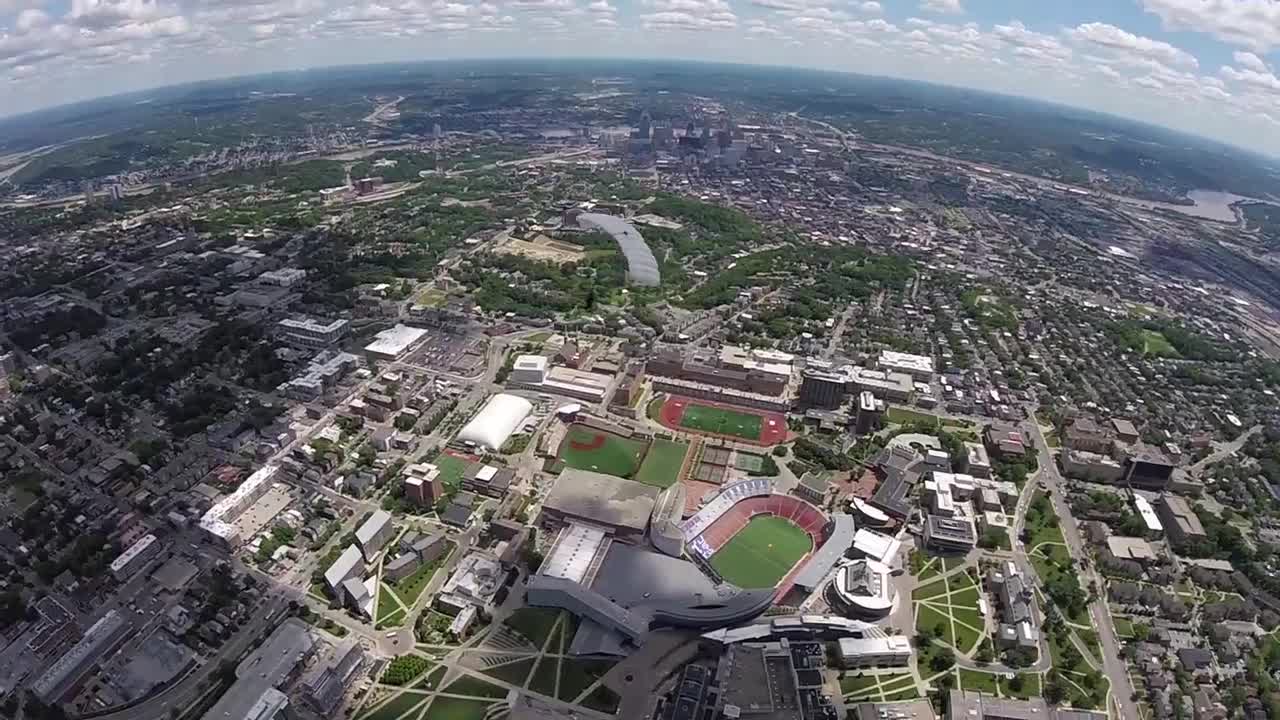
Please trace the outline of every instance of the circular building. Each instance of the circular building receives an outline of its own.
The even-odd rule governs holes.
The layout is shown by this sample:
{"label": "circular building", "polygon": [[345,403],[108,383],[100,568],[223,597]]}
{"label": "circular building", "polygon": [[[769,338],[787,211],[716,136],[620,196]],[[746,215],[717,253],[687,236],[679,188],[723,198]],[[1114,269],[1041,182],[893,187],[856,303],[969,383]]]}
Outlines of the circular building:
{"label": "circular building", "polygon": [[852,498],[851,505],[862,525],[873,527],[886,527],[890,522],[890,518],[887,513],[873,506],[866,501],[860,498]]}
{"label": "circular building", "polygon": [[829,602],[850,618],[868,621],[880,620],[888,616],[897,600],[897,593],[891,581],[891,571],[889,567],[875,560],[863,559],[839,568],[827,588],[826,595]]}

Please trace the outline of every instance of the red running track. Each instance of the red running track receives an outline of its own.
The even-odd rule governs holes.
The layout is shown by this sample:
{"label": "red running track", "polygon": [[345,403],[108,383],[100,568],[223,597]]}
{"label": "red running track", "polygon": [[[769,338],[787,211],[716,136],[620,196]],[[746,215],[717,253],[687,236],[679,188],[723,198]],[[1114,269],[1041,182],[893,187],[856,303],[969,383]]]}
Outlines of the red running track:
{"label": "red running track", "polygon": [[[785,416],[779,413],[766,411],[680,396],[669,396],[660,409],[658,420],[663,426],[676,432],[698,434],[710,437],[722,438],[728,441],[759,445],[767,447],[785,443],[789,433]],[[734,435],[711,433],[682,426],[681,422],[685,409],[690,405],[699,405],[759,416],[762,420],[760,436],[754,440],[748,440]]]}

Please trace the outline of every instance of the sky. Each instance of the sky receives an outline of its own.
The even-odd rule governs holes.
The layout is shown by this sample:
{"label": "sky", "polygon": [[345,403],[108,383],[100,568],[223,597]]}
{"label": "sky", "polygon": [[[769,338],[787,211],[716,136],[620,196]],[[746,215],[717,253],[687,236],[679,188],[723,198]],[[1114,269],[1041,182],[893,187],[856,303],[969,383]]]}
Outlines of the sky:
{"label": "sky", "polygon": [[689,59],[801,66],[946,83],[1064,103],[1156,123],[1280,156],[1280,0],[375,0],[0,0],[0,116],[116,93],[191,81],[271,71],[374,62],[497,57],[593,57]]}

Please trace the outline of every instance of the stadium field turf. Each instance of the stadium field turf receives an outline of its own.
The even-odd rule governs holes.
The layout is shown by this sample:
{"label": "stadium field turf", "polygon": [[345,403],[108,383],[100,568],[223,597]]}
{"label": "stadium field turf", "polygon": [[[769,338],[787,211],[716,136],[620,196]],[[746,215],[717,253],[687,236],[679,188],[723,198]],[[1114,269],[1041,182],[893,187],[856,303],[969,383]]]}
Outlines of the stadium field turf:
{"label": "stadium field turf", "polygon": [[656,439],[650,446],[634,479],[642,483],[663,488],[669,487],[676,482],[684,462],[688,447],[687,443]]}
{"label": "stadium field turf", "polygon": [[743,588],[762,588],[775,586],[813,546],[808,534],[787,520],[771,516],[760,516],[752,519],[744,528],[721,547],[710,559],[711,566],[726,581]]}
{"label": "stadium field turf", "polygon": [[644,443],[575,424],[570,427],[560,448],[559,458],[569,467],[629,478],[637,472],[645,452]]}
{"label": "stadium field turf", "polygon": [[685,408],[680,424],[684,427],[705,432],[728,435],[754,441],[760,439],[763,423],[761,416],[749,413],[739,412],[723,408],[694,404],[690,404]]}

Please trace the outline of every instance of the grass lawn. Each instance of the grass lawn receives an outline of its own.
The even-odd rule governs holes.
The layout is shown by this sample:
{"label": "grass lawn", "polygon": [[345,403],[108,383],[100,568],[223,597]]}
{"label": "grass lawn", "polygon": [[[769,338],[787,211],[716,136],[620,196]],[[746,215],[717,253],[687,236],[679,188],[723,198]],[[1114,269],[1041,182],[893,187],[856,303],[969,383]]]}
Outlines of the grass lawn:
{"label": "grass lawn", "polygon": [[531,679],[528,689],[547,696],[555,697],[556,684],[559,673],[559,658],[546,656],[541,659]]}
{"label": "grass lawn", "polygon": [[451,490],[460,487],[462,477],[468,464],[468,460],[446,453],[440,453],[435,459],[430,462],[438,467],[440,471],[440,480],[446,489]]}
{"label": "grass lawn", "polygon": [[680,422],[681,426],[694,430],[732,436],[754,441],[760,439],[764,421],[760,415],[691,403],[686,406]]}
{"label": "grass lawn", "polygon": [[[983,635],[980,631],[973,628],[982,628],[981,622],[976,623],[973,627],[957,622],[955,626],[955,641],[954,646],[959,650],[963,652],[968,652],[974,649],[982,639]],[[958,615],[957,618],[958,621],[962,620]]]}
{"label": "grass lawn", "polygon": [[619,705],[620,699],[614,692],[601,685],[591,692],[588,696],[583,699],[582,705],[589,708],[612,715],[616,714]]}
{"label": "grass lawn", "polygon": [[880,684],[878,678],[873,675],[866,675],[858,676],[846,675],[839,683],[843,695],[853,694],[876,687]]}
{"label": "grass lawn", "polygon": [[913,685],[913,687],[895,692],[890,694],[885,694],[884,702],[890,702],[910,700],[919,698],[918,690]]}
{"label": "grass lawn", "polygon": [[1148,329],[1144,329],[1142,332],[1144,348],[1143,349],[1144,354],[1160,357],[1175,358],[1180,357],[1180,354],[1163,334],[1157,331]]}
{"label": "grass lawn", "polygon": [[485,674],[523,688],[523,686],[535,664],[535,658],[528,658],[513,662],[489,667],[482,670]]}
{"label": "grass lawn", "polygon": [[[646,449],[644,443],[575,424],[570,427],[560,448],[559,459],[569,467],[629,478],[637,472]],[[598,447],[581,447],[598,443],[603,436],[603,444]]]}
{"label": "grass lawn", "polygon": [[[428,699],[426,695],[409,692],[401,694],[383,704],[360,716],[361,720],[396,720],[411,710],[415,710]],[[416,717],[411,712],[407,717]]]}
{"label": "grass lawn", "polygon": [[946,573],[962,567],[966,564],[967,560],[965,556],[943,556],[942,561],[943,569]]}
{"label": "grass lawn", "polygon": [[889,423],[897,424],[920,423],[931,425],[935,428],[941,426],[941,420],[938,416],[926,413],[919,412],[894,406],[890,406],[886,412],[886,418]]}
{"label": "grass lawn", "polygon": [[445,292],[433,287],[424,287],[414,296],[413,300],[414,304],[429,307],[439,307],[444,305],[448,297]]}
{"label": "grass lawn", "polygon": [[917,576],[918,580],[922,582],[941,574],[942,570],[942,562],[941,558],[935,557],[926,557],[925,562]]}
{"label": "grass lawn", "polygon": [[[998,677],[999,688],[1002,695],[1022,699],[1028,699],[1041,696],[1042,692],[1040,675],[1035,673],[1020,673],[1013,679],[1006,679],[1002,677]],[[1019,678],[1021,684],[1016,690],[1014,686],[1019,684]]]}
{"label": "grass lawn", "polygon": [[686,443],[659,439],[655,439],[650,446],[634,479],[645,484],[662,488],[669,487],[677,481],[689,447]]}
{"label": "grass lawn", "polygon": [[917,601],[926,599],[937,598],[944,596],[948,593],[948,588],[947,583],[942,580],[938,580],[918,587],[912,592],[913,600]]}
{"label": "grass lawn", "polygon": [[1112,618],[1116,633],[1121,638],[1127,639],[1134,637],[1134,633],[1133,622],[1126,618]]}
{"label": "grass lawn", "polygon": [[[375,627],[379,629],[398,626],[403,620],[406,614],[404,610],[394,604],[394,600],[388,597],[385,602],[380,599],[378,605],[378,616]],[[389,610],[384,614],[383,609]]]}
{"label": "grass lawn", "polygon": [[504,621],[505,625],[519,633],[540,649],[550,635],[553,627],[559,615],[560,610],[526,607],[515,611]]}
{"label": "grass lawn", "polygon": [[953,638],[950,627],[951,623],[949,616],[940,611],[929,606],[922,605],[917,608],[917,618],[916,623],[917,631],[925,634],[934,635],[936,629],[940,626],[943,631],[939,638],[944,643],[954,645]]}
{"label": "grass lawn", "polygon": [[964,690],[979,691],[993,695],[997,694],[998,678],[995,674],[960,668],[959,673],[960,688]]}
{"label": "grass lawn", "polygon": [[786,520],[771,516],[753,518],[745,528],[727,542],[710,560],[712,567],[727,581],[743,588],[762,588],[775,586],[794,566],[798,560],[812,549],[812,542],[808,534]]}
{"label": "grass lawn", "polygon": [[571,702],[597,680],[602,677],[614,666],[615,662],[604,660],[584,660],[565,658],[561,660],[561,669],[560,686],[558,696],[562,701]]}
{"label": "grass lawn", "polygon": [[428,674],[425,678],[415,685],[414,687],[431,690],[437,689],[444,675],[446,674],[447,668],[443,666],[439,666]]}
{"label": "grass lawn", "polygon": [[979,593],[976,587],[968,587],[952,593],[949,599],[950,604],[967,608],[978,608]]}
{"label": "grass lawn", "polygon": [[476,700],[456,698],[437,697],[432,702],[423,716],[423,720],[483,720],[489,707],[493,704],[493,700]]}
{"label": "grass lawn", "polygon": [[445,552],[435,560],[422,566],[412,574],[391,586],[404,604],[412,608],[414,604],[437,571],[448,559],[452,554],[454,546],[450,543]]}
{"label": "grass lawn", "polygon": [[484,698],[504,698],[507,694],[507,690],[481,679],[472,676],[464,675],[457,678],[440,692]]}

